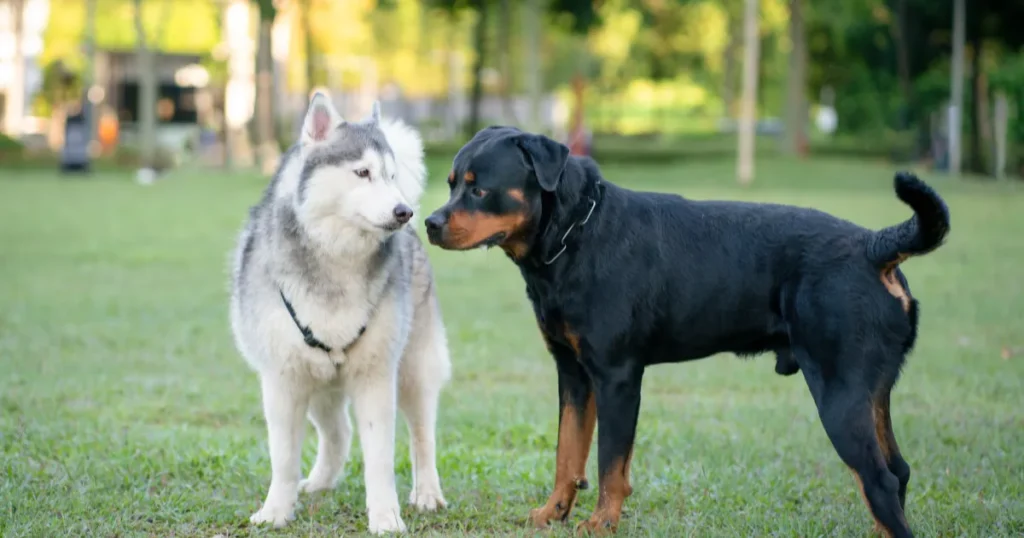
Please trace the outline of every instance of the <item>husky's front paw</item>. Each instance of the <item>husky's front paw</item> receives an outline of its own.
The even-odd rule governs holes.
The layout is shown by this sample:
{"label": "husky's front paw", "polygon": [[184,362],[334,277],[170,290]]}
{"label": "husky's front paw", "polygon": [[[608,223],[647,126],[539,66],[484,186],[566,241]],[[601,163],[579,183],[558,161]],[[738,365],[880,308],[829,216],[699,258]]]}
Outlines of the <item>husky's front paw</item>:
{"label": "husky's front paw", "polygon": [[415,506],[419,511],[434,511],[439,509],[446,508],[447,504],[440,489],[436,488],[429,488],[426,487],[414,489],[410,494],[409,503]]}
{"label": "husky's front paw", "polygon": [[284,527],[290,521],[294,519],[294,513],[291,507],[281,506],[266,505],[250,517],[250,522],[255,525],[270,524],[277,528]]}
{"label": "husky's front paw", "polygon": [[402,533],[406,531],[406,527],[400,515],[399,507],[393,506],[386,509],[369,510],[369,531],[374,534],[380,534],[394,532]]}

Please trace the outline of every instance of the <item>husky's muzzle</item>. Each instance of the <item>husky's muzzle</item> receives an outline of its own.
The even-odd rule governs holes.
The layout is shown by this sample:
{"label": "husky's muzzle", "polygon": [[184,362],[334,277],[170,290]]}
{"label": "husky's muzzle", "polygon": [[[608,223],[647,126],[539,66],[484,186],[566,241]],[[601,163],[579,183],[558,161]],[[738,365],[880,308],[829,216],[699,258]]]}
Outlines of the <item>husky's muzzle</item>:
{"label": "husky's muzzle", "polygon": [[394,220],[384,226],[386,230],[393,231],[399,229],[405,224],[410,221],[413,215],[413,211],[409,206],[399,203],[393,210]]}

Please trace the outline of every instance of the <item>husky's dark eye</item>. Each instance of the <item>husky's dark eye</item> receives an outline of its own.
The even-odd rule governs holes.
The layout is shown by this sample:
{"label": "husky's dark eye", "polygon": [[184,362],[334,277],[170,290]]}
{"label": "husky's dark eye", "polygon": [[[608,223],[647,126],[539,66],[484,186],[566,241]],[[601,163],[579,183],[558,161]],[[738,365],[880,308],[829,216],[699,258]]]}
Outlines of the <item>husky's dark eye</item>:
{"label": "husky's dark eye", "polygon": [[482,197],[486,196],[487,193],[488,192],[477,187],[473,187],[470,191],[471,195],[478,198],[482,198]]}
{"label": "husky's dark eye", "polygon": [[370,174],[369,170],[365,168],[363,168],[355,170],[355,173],[358,177],[363,178],[367,178],[371,175]]}

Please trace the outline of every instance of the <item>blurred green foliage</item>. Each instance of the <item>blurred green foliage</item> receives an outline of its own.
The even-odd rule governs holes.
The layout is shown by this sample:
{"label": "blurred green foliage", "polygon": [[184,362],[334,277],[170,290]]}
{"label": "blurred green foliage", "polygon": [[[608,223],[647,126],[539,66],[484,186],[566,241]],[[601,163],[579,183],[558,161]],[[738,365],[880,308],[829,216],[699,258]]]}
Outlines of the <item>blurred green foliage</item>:
{"label": "blurred green foliage", "polygon": [[[530,70],[540,71],[543,89],[572,107],[571,80],[580,74],[588,79],[586,117],[592,128],[602,134],[696,136],[720,131],[721,119],[735,115],[740,85],[742,0],[411,0],[285,1],[262,13],[289,20],[287,82],[293,92],[320,84],[339,89],[355,89],[372,76],[380,86],[394,82],[406,97],[445,97],[453,83],[468,91],[473,82],[474,29],[480,5],[490,9],[484,44],[483,94],[524,94]],[[792,1],[802,1],[809,63],[806,85],[813,118],[824,90],[831,90],[838,118],[837,147],[877,147],[879,140],[911,140],[909,153],[922,153],[949,99],[953,0],[761,0],[758,114],[763,119],[783,116],[790,51],[789,12]],[[987,153],[991,137],[978,133],[998,91],[1008,95],[1011,105],[1011,132],[1016,145],[1024,141],[1024,33],[1014,26],[1024,19],[1024,3],[1019,0],[967,1],[964,137],[966,150]],[[147,0],[144,24],[162,51],[199,54],[217,86],[227,78],[221,31],[224,4],[214,0]],[[50,20],[44,36],[44,90],[35,104],[36,113],[49,113],[49,103],[80,90],[74,81],[61,87],[59,72],[81,72],[85,6],[84,0],[50,0]],[[132,0],[97,0],[98,47],[126,51],[134,47]],[[540,35],[540,65],[529,65],[528,44],[533,35]],[[530,6],[539,6],[540,29],[526,28]],[[313,60],[308,66],[304,17],[308,18]],[[260,6],[272,3],[253,0],[253,33]],[[450,79],[453,61],[461,65],[461,76]]]}

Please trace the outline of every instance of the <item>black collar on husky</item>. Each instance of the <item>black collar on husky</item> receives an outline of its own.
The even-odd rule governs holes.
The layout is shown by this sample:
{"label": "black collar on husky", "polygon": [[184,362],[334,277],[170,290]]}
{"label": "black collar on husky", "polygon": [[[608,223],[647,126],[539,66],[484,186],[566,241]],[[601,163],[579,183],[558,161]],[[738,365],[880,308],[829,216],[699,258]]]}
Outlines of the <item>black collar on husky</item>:
{"label": "black collar on husky", "polygon": [[[284,295],[283,291],[279,290],[280,296],[291,318],[303,337],[306,344],[311,347],[321,349],[329,354],[333,350],[323,342],[314,336],[311,329],[307,326],[303,326],[298,319],[294,308]],[[355,339],[344,348],[346,352],[365,331],[367,327],[363,326],[359,331]]]}

